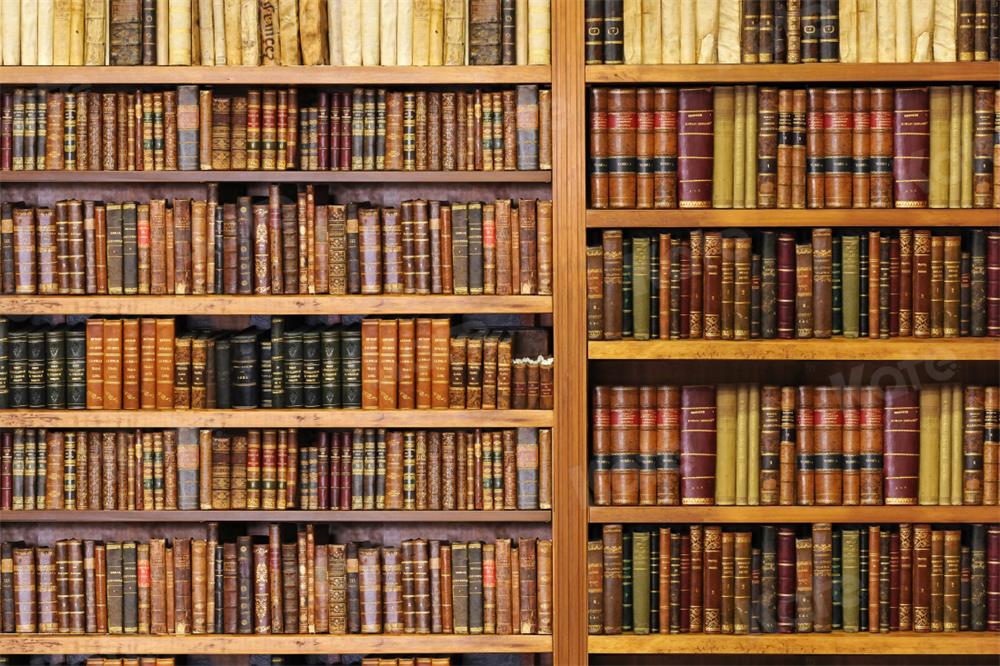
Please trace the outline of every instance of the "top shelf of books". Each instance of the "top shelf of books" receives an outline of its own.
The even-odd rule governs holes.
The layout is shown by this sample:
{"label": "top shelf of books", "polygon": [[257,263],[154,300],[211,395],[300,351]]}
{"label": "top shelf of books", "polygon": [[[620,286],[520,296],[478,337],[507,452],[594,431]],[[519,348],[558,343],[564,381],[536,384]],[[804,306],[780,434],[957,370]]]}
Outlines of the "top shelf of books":
{"label": "top shelf of books", "polygon": [[78,84],[100,85],[117,84],[127,85],[154,84],[172,85],[183,84],[222,85],[273,85],[278,82],[288,85],[390,85],[403,84],[480,85],[487,80],[491,84],[549,83],[551,79],[551,69],[549,65],[498,66],[261,66],[22,66],[0,67],[0,85],[45,85]]}
{"label": "top shelf of books", "polygon": [[931,82],[974,82],[995,83],[1000,77],[1000,62],[927,62],[923,63],[838,63],[772,64],[632,65],[587,65],[586,70],[586,82],[591,83],[619,84],[636,83],[753,83],[864,82],[868,84],[879,82],[918,82],[925,85]]}

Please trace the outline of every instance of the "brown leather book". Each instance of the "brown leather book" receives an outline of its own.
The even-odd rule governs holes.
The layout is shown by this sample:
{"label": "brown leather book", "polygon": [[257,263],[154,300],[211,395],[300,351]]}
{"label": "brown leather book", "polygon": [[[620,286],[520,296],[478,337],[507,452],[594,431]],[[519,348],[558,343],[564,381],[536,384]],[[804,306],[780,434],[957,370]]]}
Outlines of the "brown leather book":
{"label": "brown leather book", "polygon": [[931,278],[930,283],[931,287],[930,306],[930,337],[942,337],[943,333],[944,313],[944,238],[940,236],[931,236]]}
{"label": "brown leather book", "polygon": [[792,386],[781,387],[780,398],[779,468],[779,479],[778,504],[783,505],[791,505],[795,503],[796,485],[797,476],[796,471],[796,388]]}
{"label": "brown leather book", "polygon": [[985,394],[983,387],[977,386],[967,386],[964,391],[963,417],[963,504],[982,504],[984,492],[983,455],[983,446]]}
{"label": "brown leather book", "polygon": [[870,154],[871,186],[870,207],[875,208],[887,208],[893,206],[893,173],[895,106],[894,92],[892,88],[877,88],[871,88],[870,109]]}
{"label": "brown leather book", "polygon": [[914,632],[926,632],[931,631],[932,579],[932,531],[930,525],[924,524],[916,524],[913,529],[913,552],[912,605],[913,618],[912,627]]}
{"label": "brown leather book", "polygon": [[779,146],[778,131],[779,94],[777,89],[772,87],[760,87],[758,97],[758,126],[757,149],[758,162],[756,187],[757,191],[757,205],[761,208],[774,208],[777,203],[778,151]]}
{"label": "brown leather book", "polygon": [[121,409],[140,409],[140,340],[139,319],[127,319],[122,321],[122,362]]}
{"label": "brown leather book", "polygon": [[705,505],[714,503],[715,491],[714,477],[715,459],[715,389],[710,386],[684,386],[681,390],[680,443],[681,503],[687,505]]}
{"label": "brown leather book", "polygon": [[657,417],[656,402],[657,387],[651,386],[640,386],[639,391],[637,446],[637,453],[636,458],[638,470],[637,478],[638,504],[643,505],[656,505],[657,489],[657,479],[656,460],[657,440],[656,421]]}
{"label": "brown leather book", "polygon": [[807,107],[806,90],[797,89],[792,91],[792,100],[791,135],[790,163],[791,169],[791,208],[804,208],[806,204],[806,174],[807,170],[806,139]]}
{"label": "brown leather book", "polygon": [[603,328],[604,339],[609,340],[619,339],[622,334],[622,269],[623,265],[622,242],[622,230],[604,230],[603,235]]}
{"label": "brown leather book", "polygon": [[843,442],[841,400],[841,388],[834,386],[819,386],[814,389],[814,407],[813,411],[815,432],[814,439],[815,503],[821,505],[841,505],[843,496],[842,467]]}
{"label": "brown leather book", "polygon": [[723,587],[722,556],[722,535],[720,526],[704,526],[704,552],[703,587],[703,631],[708,634],[721,633],[722,629],[722,605]]}
{"label": "brown leather book", "polygon": [[853,172],[852,158],[853,144],[852,129],[853,121],[853,90],[848,88],[827,88],[824,94],[824,205],[829,208],[844,208],[851,207],[853,200],[852,188]]}
{"label": "brown leather book", "polygon": [[812,527],[813,551],[813,574],[812,589],[813,631],[820,633],[827,633],[832,630],[833,616],[833,586],[832,563],[834,557],[832,527],[830,523],[815,523]]}
{"label": "brown leather book", "polygon": [[842,488],[843,492],[842,501],[844,505],[856,505],[860,503],[861,486],[860,479],[861,458],[860,453],[860,403],[861,389],[857,387],[845,386],[842,391]]}
{"label": "brown leather book", "polygon": [[957,236],[945,236],[942,241],[942,266],[943,270],[942,281],[942,315],[941,336],[946,337],[958,337],[959,333],[960,320],[961,244],[961,238]]}
{"label": "brown leather book", "polygon": [[675,88],[656,87],[654,91],[653,142],[653,207],[658,208],[675,208],[677,204],[678,109],[678,94]]}
{"label": "brown leather book", "polygon": [[711,206],[712,197],[711,176],[711,157],[713,153],[713,145],[711,129],[713,121],[712,88],[687,88],[680,90],[678,106],[678,199],[680,208],[707,208]]}
{"label": "brown leather book", "polygon": [[634,91],[636,107],[633,126],[635,131],[634,135],[635,157],[635,208],[652,208],[654,203],[654,182],[653,169],[654,147],[654,89],[646,87]]}
{"label": "brown leather book", "polygon": [[103,384],[104,390],[103,409],[122,409],[122,320],[104,319],[103,362]]}
{"label": "brown leather book", "polygon": [[932,280],[931,269],[932,238],[930,231],[925,229],[918,229],[913,231],[913,272],[912,291],[913,325],[912,330],[914,338],[930,337],[932,324],[931,317]]}
{"label": "brown leather book", "polygon": [[[826,143],[834,140],[827,137],[824,131],[826,118],[825,107],[827,96],[827,89],[810,87],[806,89],[807,105],[806,148],[806,205],[810,208],[823,208],[825,201],[825,171]],[[842,143],[844,127],[831,128],[838,141]]]}
{"label": "brown leather book", "polygon": [[896,88],[895,93],[894,139],[893,146],[893,171],[895,208],[924,208],[928,205],[929,151],[929,93],[927,87],[919,88]]}
{"label": "brown leather book", "polygon": [[832,230],[828,228],[817,228],[813,230],[812,241],[813,267],[813,303],[812,307],[813,315],[813,337],[820,338],[829,338],[832,334],[832,318],[833,300],[832,291],[833,285],[832,262]]}
{"label": "brown leather book", "polygon": [[174,379],[175,323],[173,318],[156,319],[156,409],[172,409],[174,405]]}
{"label": "brown leather book", "polygon": [[797,390],[796,411],[796,503],[800,505],[811,505],[815,503],[815,434],[814,430],[815,422],[816,391],[814,387],[806,386],[799,386]]}
{"label": "brown leather book", "polygon": [[[688,618],[686,623],[691,633],[698,633],[702,631],[703,623],[703,573],[704,569],[703,530],[702,525],[691,525],[689,529],[690,559],[689,591]],[[682,618],[682,628],[685,622]],[[683,595],[682,597],[682,611],[683,609]]]}
{"label": "brown leather book", "polygon": [[[252,561],[253,581],[252,606],[253,610],[252,629],[255,634],[267,634],[272,633],[271,604],[268,599],[269,591],[269,546],[263,543],[251,544],[250,537],[239,537],[238,546],[238,558],[242,558],[237,567],[245,567],[248,571],[251,565],[249,552],[244,556],[245,551],[252,549]],[[240,633],[249,633],[247,624],[250,604],[246,603],[250,599],[241,600],[239,628]],[[245,597],[251,596],[244,589],[250,586],[250,582],[241,576],[239,592]]]}
{"label": "brown leather book", "polygon": [[808,633],[813,631],[814,625],[813,584],[813,539],[809,537],[795,538],[795,633]]}
{"label": "brown leather book", "polygon": [[814,271],[813,262],[813,246],[809,243],[797,243],[795,247],[796,260],[795,265],[795,338],[812,338],[814,331],[814,312],[813,275]]}
{"label": "brown leather book", "polygon": [[[721,232],[705,232],[703,242],[703,297],[702,301],[703,315],[703,335],[705,339],[720,339],[722,332],[721,318],[722,314],[722,277],[723,269]],[[692,234],[692,240],[698,237]]]}
{"label": "brown leather book", "polygon": [[852,207],[857,208],[867,208],[870,202],[871,192],[870,178],[871,174],[870,160],[871,150],[871,92],[869,88],[854,88],[852,95],[852,107],[853,130],[851,155],[852,187]]}
{"label": "brown leather book", "polygon": [[656,390],[656,444],[655,449],[656,479],[656,503],[663,505],[679,504],[681,499],[680,487],[681,415],[681,388],[674,386],[658,386]]}
{"label": "brown leather book", "polygon": [[639,472],[637,462],[639,454],[639,395],[636,387],[626,387],[616,386],[610,388],[610,400],[608,408],[610,432],[609,460],[610,468],[611,503],[615,505],[636,505],[639,499]]}

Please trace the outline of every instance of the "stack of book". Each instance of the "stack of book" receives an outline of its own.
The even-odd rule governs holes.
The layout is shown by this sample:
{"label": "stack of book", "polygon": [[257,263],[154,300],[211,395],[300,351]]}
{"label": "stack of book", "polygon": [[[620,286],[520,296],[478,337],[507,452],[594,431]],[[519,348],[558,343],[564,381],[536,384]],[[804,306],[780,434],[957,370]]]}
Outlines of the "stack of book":
{"label": "stack of book", "polygon": [[918,388],[906,386],[787,386],[744,384],[712,386],[596,386],[593,391],[591,483],[595,505],[997,505],[1000,482],[1000,389],[995,387],[926,384]]}
{"label": "stack of book", "polygon": [[490,203],[407,200],[394,207],[377,207],[369,203],[319,204],[313,185],[298,188],[294,201],[282,197],[278,185],[270,185],[267,198],[235,197],[235,203],[219,203],[218,186],[211,184],[206,199],[152,199],[147,202],[106,202],[74,199],[57,201],[53,207],[32,207],[19,203],[0,203],[0,293],[55,295],[212,294],[552,294],[552,200],[497,199]]}
{"label": "stack of book", "polygon": [[273,317],[269,331],[250,329],[238,332],[204,331],[178,332],[175,319],[88,319],[85,328],[41,327],[0,331],[0,344],[9,345],[9,354],[0,360],[0,376],[7,381],[0,389],[0,406],[14,408],[83,409],[209,409],[292,408],[399,409],[552,409],[553,362],[548,353],[548,333],[538,328],[507,331],[474,330],[452,334],[449,319],[364,319],[359,327],[326,326],[286,329],[284,318]]}
{"label": "stack of book", "polygon": [[877,231],[817,228],[795,232],[690,230],[653,233],[604,230],[600,243],[587,248],[587,328],[589,340],[635,338],[730,340],[827,338],[834,337],[883,339],[897,337],[929,338],[1000,335],[1000,283],[987,277],[1000,269],[1000,234],[982,229],[933,231],[905,228]]}
{"label": "stack of book", "polygon": [[283,542],[279,525],[270,525],[266,541],[240,535],[235,542],[220,542],[217,525],[209,524],[207,538],[152,538],[144,542],[61,539],[52,546],[5,542],[0,547],[4,576],[0,578],[3,632],[93,634],[487,634],[552,634],[552,541],[533,537],[497,538],[494,542],[405,539],[397,547],[366,542],[330,543],[309,523],[298,530],[293,541]]}
{"label": "stack of book", "polygon": [[396,91],[371,88],[310,92],[289,88],[222,93],[217,89],[182,84],[176,90],[116,91],[65,91],[18,87],[3,94],[0,133],[0,169],[17,171],[48,170],[355,170],[423,171],[428,170],[551,170],[551,94],[534,84],[494,91]]}
{"label": "stack of book", "polygon": [[75,431],[19,429],[0,431],[0,510],[283,510],[530,510],[551,508],[551,429],[463,430],[465,431],[359,429],[340,431],[259,430],[221,431],[188,429],[144,431]]}
{"label": "stack of book", "polygon": [[402,65],[548,65],[550,60],[550,0],[527,0],[516,3],[498,0],[313,0],[265,0],[259,3],[236,0],[88,0],[79,3],[62,0],[32,0],[4,6],[2,64],[6,66],[51,65],[200,65],[205,66],[310,65],[383,66]]}
{"label": "stack of book", "polygon": [[992,563],[1000,556],[1000,525],[975,524],[934,529],[928,524],[833,526],[829,523],[816,523],[809,527],[767,525],[748,531],[725,531],[717,525],[623,529],[621,524],[604,525],[602,537],[588,542],[588,625],[590,634],[709,633],[719,634],[864,632],[909,632],[1000,631],[1000,608],[986,601],[1000,593],[1000,573]]}
{"label": "stack of book", "polygon": [[740,2],[705,2],[701,0],[586,0],[586,60],[588,64],[700,64],[845,62],[850,63],[908,63],[1000,60],[1000,43],[995,39],[1000,10],[994,3],[972,0],[919,0],[900,2],[877,0],[744,0]]}
{"label": "stack of book", "polygon": [[792,88],[750,85],[691,88],[590,88],[590,206],[596,208],[987,208],[1000,206],[1000,188],[993,188],[1000,176],[1000,134],[996,134],[996,88],[964,85],[905,88]]}

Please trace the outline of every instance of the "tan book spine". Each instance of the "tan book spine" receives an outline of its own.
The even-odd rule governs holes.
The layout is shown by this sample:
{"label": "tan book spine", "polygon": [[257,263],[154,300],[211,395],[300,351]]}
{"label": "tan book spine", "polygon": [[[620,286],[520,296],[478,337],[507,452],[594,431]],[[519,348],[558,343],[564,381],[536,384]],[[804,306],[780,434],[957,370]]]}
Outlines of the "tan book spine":
{"label": "tan book spine", "polygon": [[622,28],[624,39],[624,64],[629,65],[640,65],[643,61],[642,48],[643,44],[642,31],[642,0],[625,0],[621,3],[622,11]]}
{"label": "tan book spine", "polygon": [[412,7],[411,57],[411,64],[415,66],[426,66],[429,62],[430,4],[430,0],[413,0]]}
{"label": "tan book spine", "polygon": [[528,44],[529,26],[529,0],[515,0],[515,64],[520,66],[528,64],[528,52],[529,48]]}
{"label": "tan book spine", "polygon": [[169,0],[168,39],[168,65],[191,65],[191,34],[190,30],[191,20],[191,0]]}
{"label": "tan book spine", "polygon": [[413,0],[396,0],[396,23],[395,48],[396,66],[407,66],[412,64],[413,15]]}
{"label": "tan book spine", "polygon": [[397,65],[396,56],[397,32],[397,0],[379,0],[380,6],[380,22],[379,26],[380,32],[379,42],[380,54],[380,63],[384,66],[393,66]]}
{"label": "tan book spine", "polygon": [[213,66],[215,63],[215,36],[213,0],[197,0],[198,4],[198,19],[199,31],[200,57],[199,61],[202,66]]}
{"label": "tan book spine", "polygon": [[[379,7],[377,2],[371,0],[362,3],[360,15],[361,65],[366,66],[379,66],[379,43],[380,26]],[[353,25],[353,23],[344,23],[344,25]],[[355,21],[357,21],[357,15],[355,15]]]}
{"label": "tan book spine", "polygon": [[913,55],[911,50],[912,20],[912,7],[911,0],[895,0],[896,5],[895,12],[895,61],[898,63],[907,63],[912,62]]}
{"label": "tan book spine", "polygon": [[213,61],[216,66],[223,66],[227,64],[226,51],[226,11],[225,0],[211,0],[212,4],[213,29]]}
{"label": "tan book spine", "polygon": [[681,32],[681,5],[683,0],[661,0],[661,46],[660,63],[665,64],[680,64]]}
{"label": "tan book spine", "polygon": [[38,0],[21,0],[20,15],[20,29],[21,33],[20,40],[20,65],[25,66],[37,66],[38,38]]}
{"label": "tan book spine", "polygon": [[839,0],[839,55],[841,63],[853,63],[858,62],[858,13],[857,0]]}
{"label": "tan book spine", "polygon": [[928,62],[932,61],[935,4],[943,4],[918,0],[911,5],[911,22],[910,49],[912,62]]}
{"label": "tan book spine", "polygon": [[70,0],[70,24],[69,45],[70,65],[77,66],[84,65],[84,49],[85,11],[84,0]]}
{"label": "tan book spine", "polygon": [[662,27],[661,8],[659,0],[641,0],[641,55],[643,64],[660,64],[660,56],[662,48],[662,38],[661,31]]}
{"label": "tan book spine", "polygon": [[466,24],[465,5],[463,0],[444,0],[444,65],[465,65]]}
{"label": "tan book spine", "polygon": [[37,0],[37,13],[38,17],[37,30],[37,43],[36,64],[40,66],[52,66],[53,32],[53,16],[54,0]]}
{"label": "tan book spine", "polygon": [[948,183],[948,208],[960,208],[961,196],[961,180],[962,176],[961,159],[961,138],[962,134],[961,117],[961,86],[953,85],[950,88],[949,160]]}
{"label": "tan book spine", "polygon": [[[104,0],[87,0],[85,4],[85,42],[84,65],[105,65],[106,35],[106,6]],[[54,0],[57,7],[61,4],[60,0]],[[54,41],[54,51],[58,46],[58,41]],[[54,60],[52,64],[60,64]]]}
{"label": "tan book spine", "polygon": [[260,58],[259,45],[259,24],[256,0],[240,0],[240,58],[242,66],[257,66]]}
{"label": "tan book spine", "polygon": [[930,156],[928,206],[932,208],[947,208],[949,201],[949,170],[951,155],[950,143],[951,121],[951,95],[949,86],[932,86],[930,90]]}
{"label": "tan book spine", "polygon": [[857,4],[857,62],[864,63],[871,63],[878,62],[879,42],[879,35],[877,19],[877,0],[856,0]]}
{"label": "tan book spine", "polygon": [[961,91],[960,159],[961,181],[960,199],[959,203],[961,208],[971,208],[973,203],[973,139],[974,125],[973,120],[974,114],[973,105],[974,101],[973,86],[969,85],[962,85]]}
{"label": "tan book spine", "polygon": [[891,63],[896,62],[896,0],[877,0],[877,15],[876,22],[878,27],[877,38],[877,63]]}
{"label": "tan book spine", "polygon": [[[721,2],[719,6],[717,33],[717,61],[722,64],[739,64],[741,59],[741,1]],[[843,21],[841,23],[841,35],[843,35]]]}
{"label": "tan book spine", "polygon": [[346,66],[358,66],[362,65],[361,42],[362,29],[358,29],[359,18],[362,14],[361,0],[340,0],[341,10],[340,18],[342,49],[342,64]]}
{"label": "tan book spine", "polygon": [[[0,27],[2,38],[0,49],[4,66],[20,66],[20,0],[3,0],[0,10],[0,19],[2,19],[2,27]],[[64,64],[68,64],[68,51],[67,60]],[[67,28],[68,26],[68,12],[67,14]],[[68,7],[68,0],[65,5]]]}
{"label": "tan book spine", "polygon": [[696,9],[696,22],[697,64],[713,64],[718,62],[717,41],[719,18],[719,7],[717,3],[711,2],[698,2]]}
{"label": "tan book spine", "polygon": [[956,32],[957,20],[957,3],[953,0],[939,0],[934,2],[933,31],[933,46],[932,50],[933,60],[937,62],[955,62],[957,54],[957,36]]}
{"label": "tan book spine", "polygon": [[241,0],[223,0],[224,10],[224,24],[225,59],[227,65],[233,66],[242,64],[241,21]]}
{"label": "tan book spine", "polygon": [[278,46],[279,64],[286,66],[292,66],[301,64],[299,44],[299,24],[298,9],[296,0],[277,0],[278,26]]}
{"label": "tan book spine", "polygon": [[444,64],[444,46],[443,42],[444,28],[444,0],[430,0],[428,40],[428,64],[432,66],[439,66]]}

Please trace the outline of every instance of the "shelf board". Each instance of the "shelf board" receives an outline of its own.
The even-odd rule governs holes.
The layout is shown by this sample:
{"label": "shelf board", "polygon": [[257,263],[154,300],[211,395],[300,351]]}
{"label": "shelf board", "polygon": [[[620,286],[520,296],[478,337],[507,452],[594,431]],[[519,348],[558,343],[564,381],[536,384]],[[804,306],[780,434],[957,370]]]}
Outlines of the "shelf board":
{"label": "shelf board", "polygon": [[385,654],[496,653],[543,653],[552,652],[552,635],[471,635],[359,634],[337,635],[324,634],[266,635],[136,635],[0,634],[0,654],[154,654],[158,655],[203,654]]}
{"label": "shelf board", "polygon": [[741,523],[808,523],[821,522],[844,523],[894,523],[898,522],[957,523],[991,523],[1000,519],[1000,506],[895,506],[881,505],[877,506],[625,506],[590,506],[589,511],[589,522],[596,524],[607,523],[729,523],[734,524]]}
{"label": "shelf board", "polygon": [[121,511],[89,510],[78,511],[58,510],[37,510],[33,511],[0,511],[0,523],[187,523],[210,522],[262,522],[367,523],[449,523],[453,522],[472,523],[512,522],[521,523],[547,523],[551,521],[551,510],[518,511],[401,511],[381,510],[373,511],[321,510],[267,510]]}
{"label": "shelf board", "polygon": [[854,633],[837,632],[833,633],[729,635],[709,634],[668,634],[588,636],[588,651],[593,654],[836,654],[960,655],[996,654],[1000,651],[1000,633],[990,632],[923,633],[911,632],[874,633],[862,632]]}
{"label": "shelf board", "polygon": [[429,428],[549,427],[554,423],[553,412],[549,410],[372,410],[350,409],[253,409],[153,410],[6,410],[0,411],[0,428],[146,428],[169,427],[236,428],[398,428],[402,427]]}
{"label": "shelf board", "polygon": [[49,184],[53,183],[148,184],[192,183],[396,183],[551,183],[551,171],[520,171],[516,170],[488,171],[334,171],[327,170],[309,171],[294,170],[214,171],[185,171],[171,170],[133,171],[6,171],[0,172],[0,180],[6,184],[23,183]]}
{"label": "shelf board", "polygon": [[703,65],[587,65],[585,74],[587,83],[621,84],[634,83],[672,83],[709,85],[719,83],[785,84],[823,82],[862,82],[868,85],[881,82],[918,82],[922,85],[935,82],[977,82],[994,83],[1000,73],[1000,66],[993,62],[931,62],[890,64],[853,63],[765,64],[739,65],[723,64]]}
{"label": "shelf board", "polygon": [[552,309],[552,296],[522,296],[398,295],[292,295],[286,296],[264,295],[145,295],[101,296],[0,296],[0,312],[10,315],[250,315],[262,313],[277,315],[302,315],[367,314],[375,315],[406,314],[521,313],[550,313]]}
{"label": "shelf board", "polygon": [[384,66],[364,67],[334,66],[261,66],[253,67],[231,66],[19,66],[0,67],[0,85],[36,85],[42,82],[46,85],[86,84],[91,85],[124,85],[147,84],[165,85],[184,84],[223,85],[297,85],[308,86],[331,85],[381,85],[396,84],[489,85],[531,83],[548,83],[551,79],[551,67],[546,65],[529,66]]}
{"label": "shelf board", "polygon": [[1000,210],[996,209],[890,209],[622,209],[587,209],[586,214],[587,228],[716,228],[777,227],[858,227],[863,229],[873,227],[994,227],[1000,224]]}
{"label": "shelf board", "polygon": [[867,360],[895,361],[918,359],[926,361],[938,360],[951,361],[1000,361],[1000,340],[993,338],[892,338],[888,339],[846,338],[778,340],[647,340],[592,341],[588,343],[588,358],[593,360]]}

